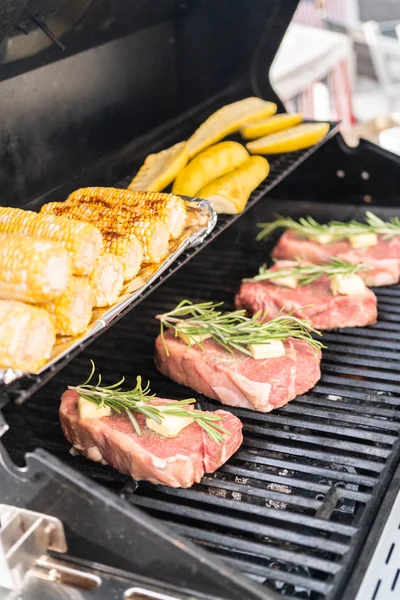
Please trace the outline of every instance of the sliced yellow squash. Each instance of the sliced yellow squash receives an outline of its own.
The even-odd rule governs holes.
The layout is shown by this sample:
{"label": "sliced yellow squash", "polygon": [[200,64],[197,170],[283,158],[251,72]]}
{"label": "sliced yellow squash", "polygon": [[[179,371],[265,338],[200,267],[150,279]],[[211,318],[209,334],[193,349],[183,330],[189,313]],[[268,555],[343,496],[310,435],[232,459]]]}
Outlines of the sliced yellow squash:
{"label": "sliced yellow squash", "polygon": [[319,142],[328,132],[330,127],[328,123],[307,123],[265,136],[261,138],[248,143],[246,146],[249,151],[254,154],[275,154],[295,151],[310,147]]}
{"label": "sliced yellow squash", "polygon": [[188,141],[188,151],[191,158],[205,148],[217,142],[227,135],[236,131],[246,122],[252,120],[273,115],[277,109],[277,105],[271,102],[268,102],[256,97],[250,97],[225,106],[213,113],[195,132]]}
{"label": "sliced yellow squash", "polygon": [[299,124],[303,121],[303,116],[301,113],[289,114],[283,113],[281,114],[277,114],[265,119],[253,121],[244,125],[240,131],[243,138],[248,139],[254,139],[292,127]]}
{"label": "sliced yellow squash", "polygon": [[214,180],[199,191],[198,196],[209,200],[217,213],[237,214],[242,211],[245,207],[252,191],[267,177],[270,167],[268,161],[264,158],[260,156],[254,156],[249,158],[236,169],[225,175]]}
{"label": "sliced yellow squash", "polygon": [[180,142],[158,153],[149,155],[136,175],[132,180],[128,188],[133,191],[161,191],[171,183],[181,169],[185,166],[189,159],[186,142]]}
{"label": "sliced yellow squash", "polygon": [[179,195],[195,196],[207,183],[233,170],[250,157],[243,145],[232,141],[225,141],[207,148],[194,157],[182,170],[178,175],[173,185],[172,192]]}

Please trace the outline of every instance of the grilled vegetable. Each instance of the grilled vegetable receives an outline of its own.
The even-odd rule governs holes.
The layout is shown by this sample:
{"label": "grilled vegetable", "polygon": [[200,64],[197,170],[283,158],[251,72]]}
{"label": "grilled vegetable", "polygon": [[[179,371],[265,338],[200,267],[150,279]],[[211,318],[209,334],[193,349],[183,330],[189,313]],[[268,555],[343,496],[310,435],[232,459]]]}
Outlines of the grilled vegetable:
{"label": "grilled vegetable", "polygon": [[267,176],[269,172],[269,162],[261,157],[249,157],[240,167],[229,173],[213,181],[204,187],[199,193],[199,197],[209,200],[217,213],[237,214],[244,209],[251,193]]}
{"label": "grilled vegetable", "polygon": [[55,340],[54,318],[48,312],[41,308],[15,301],[0,300],[0,368],[7,368],[19,370],[26,372],[36,372],[50,356]]}
{"label": "grilled vegetable", "polygon": [[127,188],[133,191],[161,191],[171,183],[182,168],[185,166],[189,159],[186,142],[179,142],[171,147],[156,154],[151,154],[145,159],[144,163]]}
{"label": "grilled vegetable", "polygon": [[140,216],[144,215],[163,220],[168,228],[170,235],[174,238],[178,238],[181,234],[184,226],[186,215],[186,206],[184,201],[177,195],[155,192],[133,192],[129,190],[104,187],[79,188],[69,196],[66,202],[69,204],[76,204],[80,202],[101,202],[110,209],[116,207],[126,209]]}
{"label": "grilled vegetable", "polygon": [[123,286],[124,276],[124,271],[121,261],[115,256],[105,252],[96,262],[94,269],[89,279],[94,295],[94,307],[101,307],[109,306],[115,303],[118,299]]}
{"label": "grilled vegetable", "polygon": [[326,135],[329,130],[329,123],[306,123],[275,133],[263,137],[248,143],[246,146],[250,153],[257,154],[272,154],[290,152],[307,148],[316,144]]}
{"label": "grilled vegetable", "polygon": [[58,298],[43,306],[47,311],[55,317],[56,334],[67,336],[74,336],[79,334],[86,330],[91,320],[94,296],[92,286],[86,278],[72,276],[66,291]]}
{"label": "grilled vegetable", "polygon": [[69,253],[61,245],[49,240],[22,235],[0,234],[0,298],[7,300],[15,300],[36,303],[49,301],[59,296],[67,287],[71,274],[71,263]]}
{"label": "grilled vegetable", "polygon": [[47,214],[54,214],[77,219],[94,223],[102,231],[109,231],[128,236],[132,234],[143,244],[144,261],[151,263],[161,261],[168,253],[169,232],[167,227],[163,221],[154,217],[144,215],[139,217],[129,210],[116,207],[109,207],[106,203],[99,201],[77,203],[59,202],[50,203],[42,207],[42,211]]}
{"label": "grilled vegetable", "polygon": [[241,128],[240,132],[243,138],[248,139],[254,139],[292,127],[301,123],[304,117],[301,113],[289,114],[283,113],[281,114],[274,115],[265,119],[261,119],[248,123]]}
{"label": "grilled vegetable", "polygon": [[101,234],[97,227],[84,222],[46,215],[40,215],[36,213],[15,208],[5,207],[0,207],[0,233],[8,233],[28,235],[47,239],[61,243],[70,253],[76,275],[89,275],[93,268],[95,261],[101,254],[103,250],[103,243]]}
{"label": "grilled vegetable", "polygon": [[242,145],[236,142],[226,141],[210,147],[199,153],[178,175],[175,181],[172,189],[173,193],[190,196],[194,196],[206,185],[214,179],[224,175],[240,165],[250,156]]}
{"label": "grilled vegetable", "polygon": [[195,132],[187,142],[187,146],[190,158],[208,146],[217,142],[227,135],[236,131],[247,122],[259,118],[266,117],[272,115],[276,112],[277,108],[276,103],[268,102],[256,97],[250,97],[225,106],[213,113]]}
{"label": "grilled vegetable", "polygon": [[103,234],[106,252],[113,254],[119,258],[124,268],[124,277],[125,281],[131,280],[138,273],[143,259],[143,248],[137,237],[133,235],[127,236],[108,231],[104,231]]}

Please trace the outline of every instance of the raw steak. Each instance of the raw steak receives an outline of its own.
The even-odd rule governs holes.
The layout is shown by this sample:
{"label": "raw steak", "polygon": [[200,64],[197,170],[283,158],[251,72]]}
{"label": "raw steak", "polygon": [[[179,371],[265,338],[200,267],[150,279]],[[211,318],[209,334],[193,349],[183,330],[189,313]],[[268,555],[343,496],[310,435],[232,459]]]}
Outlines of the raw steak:
{"label": "raw steak", "polygon": [[[279,286],[268,281],[258,282],[243,282],[235,299],[237,309],[245,309],[250,317],[259,311],[266,313],[265,321],[275,318],[280,311],[287,312],[293,312],[294,316],[311,321],[315,328],[322,330],[343,327],[365,326],[376,323],[377,317],[377,300],[375,294],[366,287],[363,293],[352,295],[333,295],[330,288],[329,276],[323,275],[310,284],[293,289]],[[287,261],[279,261],[273,268],[273,270],[297,265],[298,263]]]}
{"label": "raw steak", "polygon": [[362,262],[374,267],[369,271],[360,272],[360,275],[368,286],[383,286],[398,283],[400,279],[400,236],[386,241],[379,235],[378,245],[360,249],[353,249],[348,241],[344,240],[324,245],[300,237],[291,231],[285,231],[279,240],[272,253],[273,259],[288,260],[302,259],[317,264],[322,264],[329,261],[333,257],[355,264]]}
{"label": "raw steak", "polygon": [[[242,443],[242,423],[237,417],[226,411],[220,410],[215,412],[223,418],[219,423],[232,433],[219,444],[212,441],[200,426],[194,423],[185,428],[174,438],[167,438],[159,435],[146,427],[144,415],[135,415],[141,428],[141,437],[136,434],[127,416],[123,415],[115,415],[108,417],[80,418],[78,411],[78,394],[74,391],[68,390],[63,394],[60,409],[60,419],[64,434],[71,444],[91,460],[112,466],[122,473],[127,474],[137,480],[147,480],[155,484],[163,484],[173,487],[189,487],[200,481],[204,474],[214,472],[232,456]],[[155,399],[155,403],[164,404],[169,400]]]}
{"label": "raw steak", "polygon": [[168,331],[164,336],[169,356],[167,356],[161,335],[157,337],[155,359],[157,368],[165,375],[176,381],[224,404],[256,410],[262,412],[268,412],[283,405],[313,387],[320,377],[320,352],[302,340],[289,338],[284,343],[286,352],[283,357],[257,360],[239,351],[229,352],[211,339],[202,342],[203,350],[196,346],[190,347]]}

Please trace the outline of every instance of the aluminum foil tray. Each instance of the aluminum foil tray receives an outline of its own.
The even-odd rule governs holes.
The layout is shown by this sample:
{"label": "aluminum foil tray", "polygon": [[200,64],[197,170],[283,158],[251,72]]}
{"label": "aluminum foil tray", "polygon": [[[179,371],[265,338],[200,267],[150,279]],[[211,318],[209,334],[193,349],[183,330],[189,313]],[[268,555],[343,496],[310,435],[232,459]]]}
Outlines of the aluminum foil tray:
{"label": "aluminum foil tray", "polygon": [[182,253],[189,249],[201,244],[214,228],[217,221],[217,216],[211,205],[206,199],[186,198],[187,206],[187,217],[185,229],[179,239],[170,241],[170,252],[168,257],[159,264],[144,265],[135,278],[125,284],[118,302],[111,306],[99,309],[94,309],[92,320],[86,332],[78,336],[72,337],[66,337],[58,336],[51,357],[37,373],[25,373],[19,370],[7,369],[0,369],[0,385],[8,385],[19,379],[40,375],[44,375],[65,357],[81,346],[85,345],[116,320],[121,313],[149,288],[162,273],[167,270]]}

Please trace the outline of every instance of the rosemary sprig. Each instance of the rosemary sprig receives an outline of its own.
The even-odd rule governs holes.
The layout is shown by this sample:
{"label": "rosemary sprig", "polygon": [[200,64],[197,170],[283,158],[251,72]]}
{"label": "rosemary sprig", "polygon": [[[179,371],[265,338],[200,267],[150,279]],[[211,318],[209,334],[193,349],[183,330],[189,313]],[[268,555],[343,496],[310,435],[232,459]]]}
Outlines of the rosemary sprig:
{"label": "rosemary sprig", "polygon": [[354,220],[348,222],[332,221],[322,225],[309,216],[303,217],[296,221],[290,217],[284,217],[278,216],[275,221],[268,223],[258,223],[257,225],[261,230],[255,239],[259,241],[267,237],[275,230],[279,228],[293,231],[301,237],[311,238],[319,235],[328,234],[332,236],[333,241],[338,241],[346,238],[350,236],[368,233],[373,233],[384,236],[387,240],[400,235],[400,218],[396,217],[392,217],[389,221],[385,222],[368,210],[365,215],[366,223],[361,223]]}
{"label": "rosemary sprig", "polygon": [[165,328],[171,328],[177,337],[180,332],[186,336],[189,346],[196,345],[202,348],[201,337],[206,335],[230,352],[236,350],[251,356],[248,345],[268,344],[271,339],[286,339],[290,337],[301,339],[318,349],[323,347],[322,343],[312,337],[312,334],[322,335],[319,331],[314,329],[310,322],[297,318],[290,314],[281,315],[265,323],[261,323],[264,315],[260,311],[250,318],[246,316],[245,310],[238,310],[231,312],[224,312],[217,310],[223,303],[206,302],[195,304],[185,299],[178,304],[174,310],[156,316],[160,321],[160,331],[168,357],[168,350],[164,337]]}
{"label": "rosemary sprig", "polygon": [[102,407],[107,406],[114,412],[119,414],[126,413],[138,435],[141,435],[141,430],[138,422],[133,413],[139,413],[160,424],[166,416],[192,417],[214,442],[221,443],[224,439],[224,435],[230,435],[230,431],[218,424],[222,417],[213,413],[185,409],[184,407],[196,402],[196,398],[190,398],[161,405],[152,404],[156,394],[151,394],[149,381],[143,388],[141,376],[137,376],[135,389],[122,391],[121,386],[125,380],[124,376],[120,381],[108,386],[101,386],[102,375],[98,375],[97,385],[91,384],[95,371],[95,363],[91,360],[92,369],[88,379],[82,384],[78,386],[68,386],[68,389],[76,391],[79,396]]}
{"label": "rosemary sprig", "polygon": [[355,265],[339,259],[333,259],[329,262],[322,265],[307,265],[301,264],[297,265],[274,270],[269,269],[265,264],[260,267],[258,275],[251,278],[242,279],[243,282],[255,282],[272,280],[287,277],[295,277],[299,286],[307,285],[313,282],[321,276],[325,274],[330,278],[336,275],[351,275],[363,270],[369,270],[371,266],[360,263]]}

